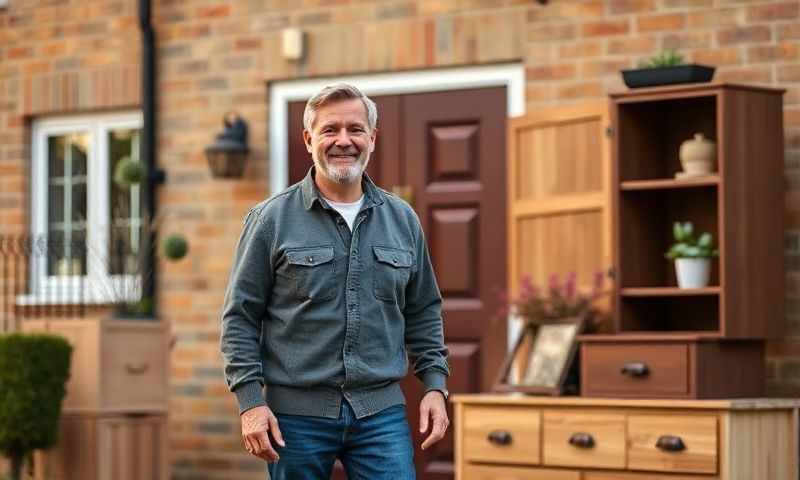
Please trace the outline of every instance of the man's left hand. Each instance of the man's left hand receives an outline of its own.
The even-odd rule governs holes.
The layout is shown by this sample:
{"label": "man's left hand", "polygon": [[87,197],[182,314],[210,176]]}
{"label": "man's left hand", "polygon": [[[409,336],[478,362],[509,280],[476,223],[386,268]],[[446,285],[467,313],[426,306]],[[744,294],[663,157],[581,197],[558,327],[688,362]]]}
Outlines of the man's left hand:
{"label": "man's left hand", "polygon": [[421,447],[423,451],[443,438],[448,427],[449,423],[444,396],[440,391],[432,390],[425,394],[420,403],[420,433],[425,433],[428,429],[430,422],[433,426],[430,434],[423,442]]}

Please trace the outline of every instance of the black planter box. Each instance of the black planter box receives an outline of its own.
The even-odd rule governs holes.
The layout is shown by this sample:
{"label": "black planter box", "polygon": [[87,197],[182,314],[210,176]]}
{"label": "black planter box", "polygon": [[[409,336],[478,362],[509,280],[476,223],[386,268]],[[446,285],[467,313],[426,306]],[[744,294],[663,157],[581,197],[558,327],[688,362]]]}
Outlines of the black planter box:
{"label": "black planter box", "polygon": [[648,68],[628,70],[622,70],[622,74],[624,82],[629,88],[636,88],[675,84],[690,83],[707,82],[711,80],[714,74],[715,68],[708,66],[693,64],[668,67]]}

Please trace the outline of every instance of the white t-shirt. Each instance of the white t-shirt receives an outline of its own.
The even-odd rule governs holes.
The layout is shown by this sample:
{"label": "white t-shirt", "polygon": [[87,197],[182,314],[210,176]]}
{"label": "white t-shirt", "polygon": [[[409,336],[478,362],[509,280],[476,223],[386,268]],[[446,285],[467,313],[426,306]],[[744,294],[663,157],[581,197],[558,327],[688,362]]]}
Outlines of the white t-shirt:
{"label": "white t-shirt", "polygon": [[364,194],[358,201],[351,203],[334,202],[326,197],[326,200],[330,205],[334,209],[342,215],[351,231],[352,231],[355,219],[364,201]]}

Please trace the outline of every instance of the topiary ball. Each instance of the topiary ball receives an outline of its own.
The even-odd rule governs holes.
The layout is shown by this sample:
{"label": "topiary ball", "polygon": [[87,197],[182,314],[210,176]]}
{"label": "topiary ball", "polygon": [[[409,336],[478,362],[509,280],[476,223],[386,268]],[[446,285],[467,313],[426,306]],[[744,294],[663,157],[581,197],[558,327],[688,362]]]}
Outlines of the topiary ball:
{"label": "topiary ball", "polygon": [[181,259],[188,253],[188,242],[184,236],[180,234],[172,234],[164,239],[163,246],[165,257],[170,260],[176,261]]}
{"label": "topiary ball", "polygon": [[144,180],[146,173],[146,169],[145,164],[139,161],[135,161],[129,157],[124,157],[116,165],[114,173],[114,180],[116,184],[122,188],[128,188],[132,185],[139,184]]}

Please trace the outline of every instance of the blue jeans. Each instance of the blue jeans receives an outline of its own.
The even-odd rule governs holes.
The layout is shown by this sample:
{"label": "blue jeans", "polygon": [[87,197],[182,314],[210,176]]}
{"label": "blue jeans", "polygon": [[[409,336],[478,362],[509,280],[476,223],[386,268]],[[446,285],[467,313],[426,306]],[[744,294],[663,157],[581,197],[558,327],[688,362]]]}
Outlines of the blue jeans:
{"label": "blue jeans", "polygon": [[282,448],[271,442],[280,456],[279,462],[267,465],[272,480],[329,480],[335,460],[339,458],[345,469],[348,480],[412,480],[416,478],[411,437],[404,405],[395,405],[368,417],[357,419],[347,401],[343,401],[338,419],[318,417],[276,414],[286,446]]}

